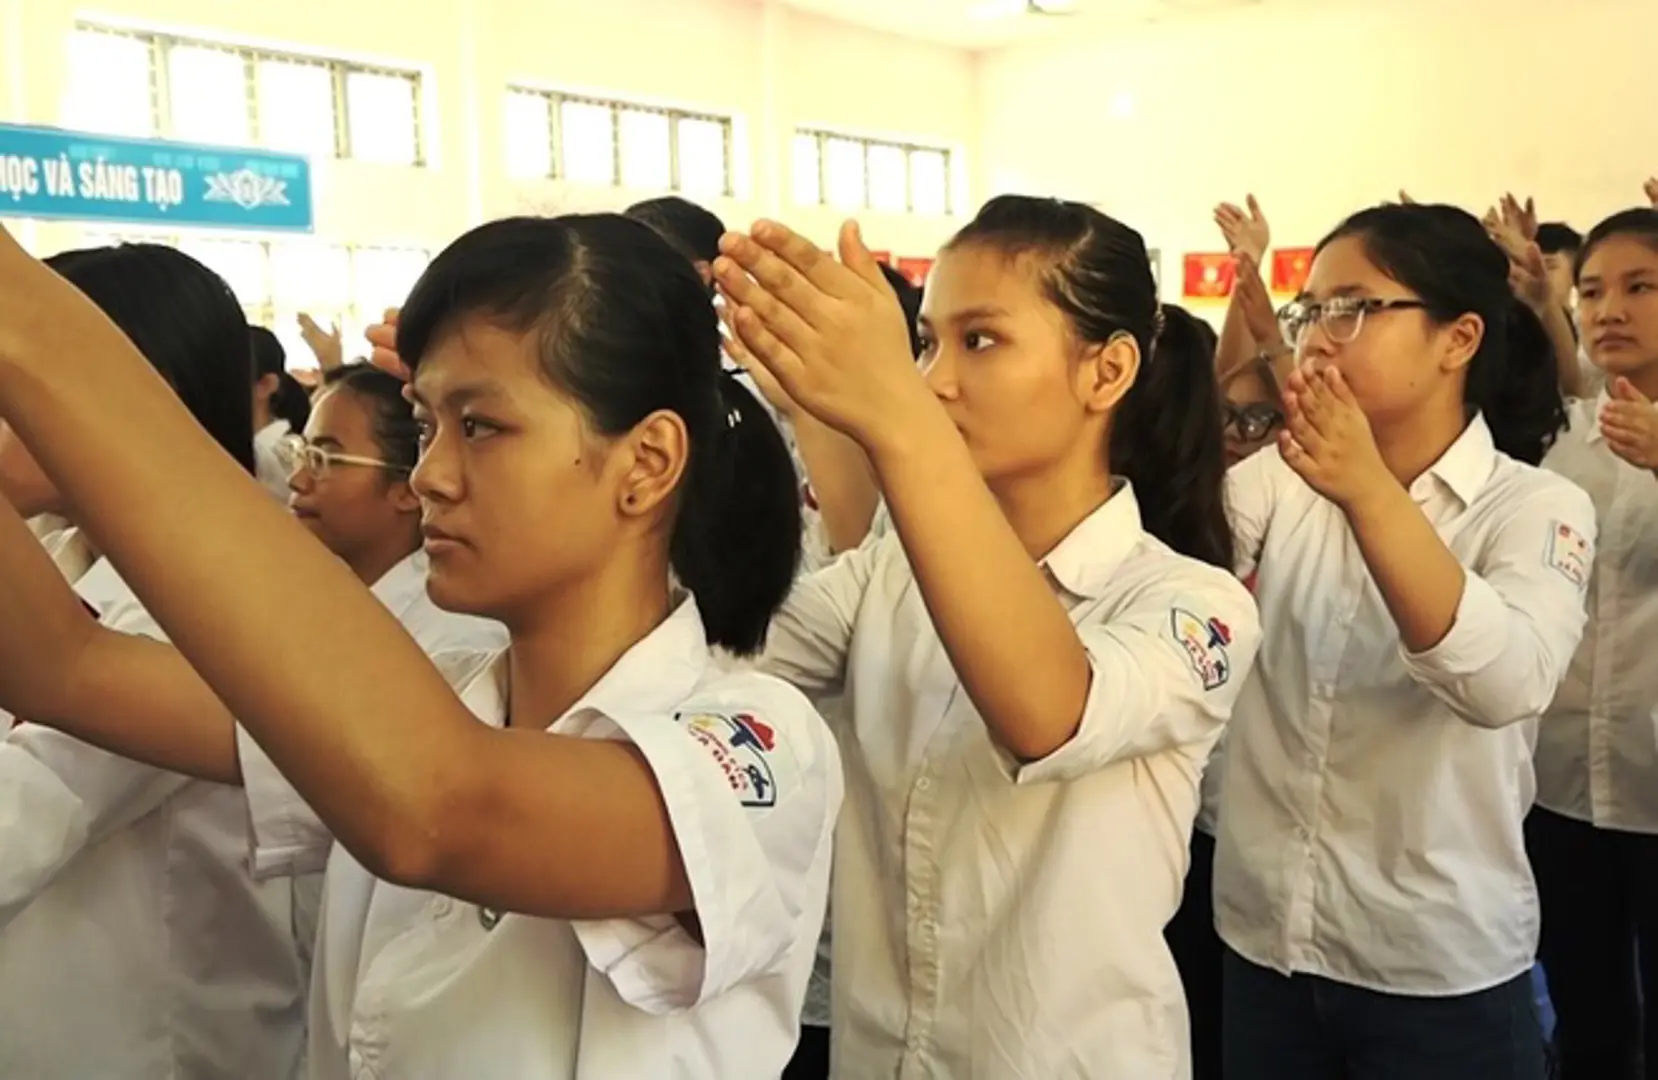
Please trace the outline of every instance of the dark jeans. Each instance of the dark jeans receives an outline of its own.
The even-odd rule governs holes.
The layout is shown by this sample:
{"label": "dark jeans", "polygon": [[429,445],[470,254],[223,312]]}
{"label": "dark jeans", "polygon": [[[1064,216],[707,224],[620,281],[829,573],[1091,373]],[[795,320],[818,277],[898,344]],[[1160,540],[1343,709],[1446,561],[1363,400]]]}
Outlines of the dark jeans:
{"label": "dark jeans", "polygon": [[1658,1080],[1658,889],[1658,837],[1604,829],[1535,807],[1526,821],[1526,844],[1538,885],[1543,921],[1539,953],[1556,1017],[1555,1045],[1561,1080]]}
{"label": "dark jeans", "polygon": [[1543,1080],[1543,1045],[1528,972],[1489,990],[1453,997],[1427,998],[1386,994],[1307,975],[1285,976],[1255,965],[1228,949],[1224,961],[1224,1065],[1226,1080]]}
{"label": "dark jeans", "polygon": [[827,1080],[830,1073],[830,1030],[825,1027],[803,1025],[795,1054],[783,1073],[782,1080]]}
{"label": "dark jeans", "polygon": [[1188,1005],[1192,1042],[1193,1080],[1219,1080],[1221,1073],[1223,943],[1215,931],[1212,886],[1215,839],[1194,830],[1190,847],[1190,866],[1180,906],[1163,933],[1180,973]]}

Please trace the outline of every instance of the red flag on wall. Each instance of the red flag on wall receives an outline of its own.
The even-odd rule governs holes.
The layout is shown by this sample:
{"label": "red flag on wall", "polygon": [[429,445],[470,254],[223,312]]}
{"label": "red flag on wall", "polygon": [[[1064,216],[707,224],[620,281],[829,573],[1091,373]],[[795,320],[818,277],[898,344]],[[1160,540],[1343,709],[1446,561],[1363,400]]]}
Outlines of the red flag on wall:
{"label": "red flag on wall", "polygon": [[1188,298],[1199,299],[1220,299],[1230,296],[1235,281],[1236,267],[1232,255],[1225,253],[1187,253],[1184,257],[1183,295]]}
{"label": "red flag on wall", "polygon": [[872,251],[871,253],[878,262],[888,266],[892,265],[893,257],[892,251]]}
{"label": "red flag on wall", "polygon": [[1315,248],[1277,248],[1273,252],[1270,283],[1272,292],[1283,294],[1299,294],[1306,284]]}

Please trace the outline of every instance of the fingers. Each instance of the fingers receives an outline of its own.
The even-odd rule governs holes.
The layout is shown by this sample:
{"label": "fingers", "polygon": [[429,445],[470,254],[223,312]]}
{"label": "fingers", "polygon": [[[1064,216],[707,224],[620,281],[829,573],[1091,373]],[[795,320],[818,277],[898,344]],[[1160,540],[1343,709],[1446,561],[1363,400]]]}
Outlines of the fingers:
{"label": "fingers", "polygon": [[1359,407],[1350,387],[1346,382],[1339,369],[1334,367],[1329,367],[1324,370],[1324,381],[1331,396],[1338,403],[1355,409]]}
{"label": "fingers", "polygon": [[1613,390],[1613,395],[1620,401],[1646,406],[1651,406],[1651,401],[1626,377],[1621,376],[1614,381]]}
{"label": "fingers", "polygon": [[[397,328],[394,323],[381,323],[369,327],[364,334],[371,345],[370,364],[406,382],[410,377],[409,369],[397,352],[396,344]],[[395,317],[396,311],[388,312]]]}
{"label": "fingers", "polygon": [[784,225],[767,219],[756,222],[751,234],[752,241],[781,260],[820,291],[836,298],[845,299],[857,294],[858,286],[855,273],[837,262],[832,256]]}
{"label": "fingers", "polygon": [[1288,390],[1283,394],[1286,432],[1302,449],[1315,454],[1325,443],[1324,437],[1307,415],[1308,395],[1306,391]]}
{"label": "fingers", "polygon": [[[797,351],[808,351],[817,336],[808,316],[803,317],[799,309],[803,306],[815,311],[820,322],[824,319],[821,303],[822,298],[808,282],[769,253],[756,262],[765,264],[755,272],[749,272],[728,256],[716,258],[712,268],[718,287],[730,305],[748,308],[764,322],[769,330]],[[776,290],[756,279],[759,272],[779,284]],[[792,304],[780,298],[781,293],[792,294],[796,299]]]}
{"label": "fingers", "polygon": [[848,221],[843,224],[838,237],[838,250],[841,262],[871,286],[888,295],[895,295],[881,270],[880,263],[864,242],[859,224],[855,221]]}
{"label": "fingers", "polygon": [[[722,256],[713,263],[713,273],[720,286],[742,303],[755,307],[761,316],[770,321],[779,320],[778,305],[787,308],[801,324],[821,329],[828,319],[828,308],[825,302],[829,297],[800,271],[771,250],[752,239],[736,233],[728,233],[720,242]],[[775,302],[768,302],[759,296],[756,289],[768,294]]]}
{"label": "fingers", "polygon": [[758,362],[780,385],[786,393],[793,395],[793,388],[804,366],[799,356],[771,331],[760,316],[752,308],[738,307],[733,310],[732,323],[741,342],[751,359]]}
{"label": "fingers", "polygon": [[1251,217],[1257,221],[1264,221],[1264,215],[1256,198],[1253,194],[1246,195],[1246,203]]}

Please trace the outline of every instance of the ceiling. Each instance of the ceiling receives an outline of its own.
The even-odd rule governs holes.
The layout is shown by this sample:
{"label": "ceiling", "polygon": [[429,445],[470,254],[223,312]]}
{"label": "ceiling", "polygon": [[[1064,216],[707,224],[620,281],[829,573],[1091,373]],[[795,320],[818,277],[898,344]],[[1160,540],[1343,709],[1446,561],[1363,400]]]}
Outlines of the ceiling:
{"label": "ceiling", "polygon": [[779,0],[785,5],[837,20],[950,46],[965,48],[992,48],[1047,35],[1073,33],[1084,28],[1118,26],[1214,13],[1257,5],[1267,0],[1045,0],[1056,7],[1070,6],[1072,14],[1045,16],[1025,13],[1026,0]]}

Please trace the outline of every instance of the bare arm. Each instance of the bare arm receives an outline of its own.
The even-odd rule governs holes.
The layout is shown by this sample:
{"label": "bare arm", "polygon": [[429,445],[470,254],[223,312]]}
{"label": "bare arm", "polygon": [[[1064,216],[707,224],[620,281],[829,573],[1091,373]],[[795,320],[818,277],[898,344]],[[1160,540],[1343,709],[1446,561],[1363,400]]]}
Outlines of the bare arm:
{"label": "bare arm", "polygon": [[[510,910],[556,917],[600,917],[683,911],[691,900],[684,869],[659,791],[640,751],[626,744],[493,729],[476,721],[416,644],[350,572],[280,509],[216,446],[119,330],[71,287],[0,234],[0,414],[7,418],[80,513],[82,522],[194,667],[345,846],[380,877]],[[303,640],[268,633],[268,611],[284,610],[297,625],[328,627],[335,639],[352,642],[351,662],[319,668]],[[283,567],[283,574],[247,574],[246,566]]]}
{"label": "bare arm", "polygon": [[977,470],[966,445],[914,365],[899,307],[853,225],[842,230],[841,263],[783,227],[767,223],[753,239],[730,236],[716,270],[720,283],[740,306],[735,323],[749,348],[793,397],[825,423],[852,434],[869,454],[936,630],[970,696],[997,742],[1022,761],[1041,759],[1062,746],[1078,732],[1092,679],[1086,649],[1041,569],[1021,543]]}

